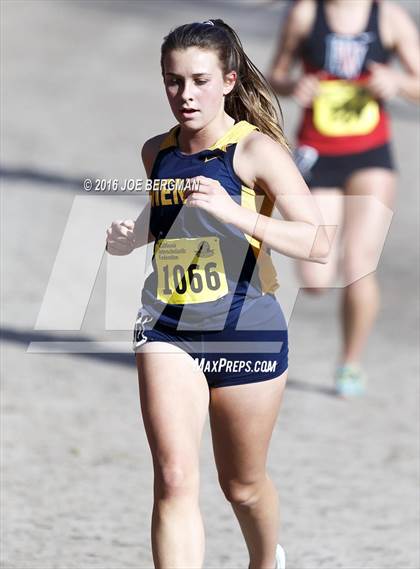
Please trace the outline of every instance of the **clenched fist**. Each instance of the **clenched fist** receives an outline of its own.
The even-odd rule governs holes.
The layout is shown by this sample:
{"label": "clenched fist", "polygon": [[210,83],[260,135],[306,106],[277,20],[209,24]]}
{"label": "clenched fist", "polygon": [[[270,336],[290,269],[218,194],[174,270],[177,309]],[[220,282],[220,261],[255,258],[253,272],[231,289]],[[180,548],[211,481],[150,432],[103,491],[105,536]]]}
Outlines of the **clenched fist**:
{"label": "clenched fist", "polygon": [[370,62],[368,66],[370,73],[370,77],[367,83],[367,87],[374,97],[379,99],[388,100],[393,98],[398,94],[400,86],[399,82],[400,80],[400,73],[388,65],[374,62]]}
{"label": "clenched fist", "polygon": [[136,246],[135,234],[134,232],[135,222],[132,220],[125,220],[123,221],[119,220],[113,222],[107,230],[106,250],[113,255],[126,255],[132,252]]}
{"label": "clenched fist", "polygon": [[315,97],[319,94],[319,90],[320,84],[318,76],[308,74],[301,77],[296,84],[293,91],[292,96],[302,107],[307,108],[311,106]]}

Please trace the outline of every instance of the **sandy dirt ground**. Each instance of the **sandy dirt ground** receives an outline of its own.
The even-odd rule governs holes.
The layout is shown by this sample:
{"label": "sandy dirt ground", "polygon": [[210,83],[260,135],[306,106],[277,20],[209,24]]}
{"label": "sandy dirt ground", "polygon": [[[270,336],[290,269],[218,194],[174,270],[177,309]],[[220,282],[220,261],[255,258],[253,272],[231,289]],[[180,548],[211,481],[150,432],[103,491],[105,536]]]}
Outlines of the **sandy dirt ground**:
{"label": "sandy dirt ground", "polygon": [[[77,339],[129,341],[131,331],[105,332],[106,260],[100,265],[81,332],[34,329],[73,204],[78,197],[87,197],[81,186],[85,176],[122,179],[144,177],[138,151],[144,139],[174,124],[161,84],[159,61],[160,41],[173,25],[220,16],[236,27],[249,54],[263,70],[268,67],[285,3],[170,1],[172,2],[2,0],[2,195],[2,427],[2,566],[6,569],[99,569],[152,568],[149,529],[152,500],[152,464],[139,411],[138,387],[132,355],[27,353],[31,340]],[[419,508],[418,275],[419,115],[415,106],[396,101],[391,107],[399,181],[397,207],[378,270],[383,296],[383,308],[364,360],[370,377],[368,395],[352,403],[334,397],[331,378],[340,339],[336,315],[340,291],[334,288],[318,300],[299,294],[290,323],[291,360],[288,386],[271,445],[269,470],[280,492],[282,507],[282,542],[287,551],[290,569],[419,569]],[[247,568],[246,548],[230,507],[218,486],[207,423],[202,446],[201,502],[207,535],[205,567],[216,569]],[[287,133],[293,133],[299,112],[292,102],[284,102]],[[140,197],[116,196],[116,205],[136,216]],[[63,304],[72,307],[72,293],[83,273],[82,269],[64,288]],[[96,217],[79,229],[86,243],[98,233]],[[136,315],[137,282],[132,282],[133,297],[121,299],[121,307]],[[77,267],[86,253],[78,242],[69,261]],[[418,3],[404,2],[418,22]],[[97,195],[98,210],[106,196]]]}

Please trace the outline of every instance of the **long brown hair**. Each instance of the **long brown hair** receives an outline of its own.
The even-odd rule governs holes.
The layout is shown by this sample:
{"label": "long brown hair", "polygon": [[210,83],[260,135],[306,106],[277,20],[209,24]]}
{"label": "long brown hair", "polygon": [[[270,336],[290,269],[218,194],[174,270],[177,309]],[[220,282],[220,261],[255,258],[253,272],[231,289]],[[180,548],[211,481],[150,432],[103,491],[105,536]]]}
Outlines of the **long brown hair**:
{"label": "long brown hair", "polygon": [[[225,105],[225,111],[237,121],[245,120],[258,127],[260,131],[266,134],[283,146],[289,148],[282,126],[283,118],[280,106],[275,94],[263,75],[247,56],[240,40],[234,30],[221,19],[215,19],[200,23],[196,23],[181,25],[170,32],[164,39],[161,50],[161,61],[162,73],[164,73],[164,57],[173,50],[194,47],[217,52],[224,75],[235,70],[238,76],[234,89],[226,96]],[[273,104],[273,99],[277,102],[277,107]]]}

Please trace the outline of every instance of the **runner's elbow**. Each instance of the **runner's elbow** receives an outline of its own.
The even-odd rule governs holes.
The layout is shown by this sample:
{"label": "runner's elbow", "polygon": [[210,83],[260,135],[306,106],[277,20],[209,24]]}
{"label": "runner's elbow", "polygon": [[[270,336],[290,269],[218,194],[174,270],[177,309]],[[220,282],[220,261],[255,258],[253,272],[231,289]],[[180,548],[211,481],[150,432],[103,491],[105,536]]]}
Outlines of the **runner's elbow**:
{"label": "runner's elbow", "polygon": [[318,263],[323,264],[329,263],[328,262],[331,250],[331,237],[324,226],[313,226],[313,230],[316,232],[314,237],[312,233],[312,237],[310,243],[310,250],[308,255],[307,260]]}

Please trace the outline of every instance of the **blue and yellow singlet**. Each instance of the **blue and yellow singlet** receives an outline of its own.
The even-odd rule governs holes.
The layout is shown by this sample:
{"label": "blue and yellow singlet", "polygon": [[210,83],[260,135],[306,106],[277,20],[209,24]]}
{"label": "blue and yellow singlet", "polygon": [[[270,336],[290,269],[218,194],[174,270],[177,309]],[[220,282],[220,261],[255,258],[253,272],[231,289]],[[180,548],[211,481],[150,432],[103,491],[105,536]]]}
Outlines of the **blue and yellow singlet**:
{"label": "blue and yellow singlet", "polygon": [[178,125],[172,129],[162,143],[154,164],[151,175],[158,189],[150,192],[151,206],[150,230],[155,240],[152,264],[153,270],[146,280],[142,294],[142,305],[152,317],[164,326],[187,330],[219,330],[235,326],[241,311],[266,294],[267,307],[276,301],[273,295],[278,286],[269,250],[261,242],[232,225],[219,222],[214,216],[199,208],[189,208],[183,205],[189,179],[200,175],[217,180],[239,205],[270,216],[274,205],[264,193],[245,187],[234,171],[233,158],[237,143],[257,128],[246,121],[241,121],[233,125],[212,147],[191,155],[182,154],[177,144]]}

